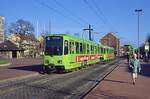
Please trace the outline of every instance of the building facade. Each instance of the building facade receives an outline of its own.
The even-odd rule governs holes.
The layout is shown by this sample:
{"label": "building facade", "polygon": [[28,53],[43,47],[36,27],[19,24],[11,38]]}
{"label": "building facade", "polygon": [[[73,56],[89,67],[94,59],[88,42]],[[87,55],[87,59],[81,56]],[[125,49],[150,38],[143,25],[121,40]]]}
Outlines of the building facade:
{"label": "building facade", "polygon": [[107,33],[106,35],[102,37],[100,41],[101,43],[101,44],[109,46],[114,48],[115,49],[115,53],[118,57],[120,53],[120,42],[119,38],[118,38],[111,32]]}
{"label": "building facade", "polygon": [[3,41],[5,42],[0,43],[0,56],[4,58],[22,58],[23,56],[23,52],[24,50],[17,47],[17,45],[16,45],[12,42],[8,40]]}
{"label": "building facade", "polygon": [[40,43],[36,38],[29,36],[23,36],[21,40],[21,36],[19,34],[15,34],[15,33],[11,35],[9,39],[10,41],[14,43],[20,48],[24,49],[24,57],[35,57],[39,55],[40,51]]}
{"label": "building facade", "polygon": [[4,26],[5,18],[1,16],[0,17],[0,43],[4,42]]}

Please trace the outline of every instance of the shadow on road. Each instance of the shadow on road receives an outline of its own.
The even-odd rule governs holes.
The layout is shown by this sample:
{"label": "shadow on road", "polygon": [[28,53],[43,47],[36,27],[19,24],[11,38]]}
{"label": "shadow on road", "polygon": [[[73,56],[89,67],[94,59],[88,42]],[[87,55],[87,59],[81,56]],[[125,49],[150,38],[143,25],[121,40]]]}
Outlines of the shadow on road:
{"label": "shadow on road", "polygon": [[95,96],[100,99],[102,98],[103,99],[128,99],[128,97],[124,96],[119,95],[121,96],[113,94],[111,91],[111,90],[104,91],[100,90],[99,93],[101,94],[96,94]]}
{"label": "shadow on road", "polygon": [[103,80],[106,81],[119,83],[128,83],[130,82],[116,80],[106,79]]}
{"label": "shadow on road", "polygon": [[145,77],[150,77],[150,64],[141,64],[141,70],[140,75],[147,76]]}
{"label": "shadow on road", "polygon": [[39,74],[42,70],[42,64],[38,65],[34,65],[26,66],[16,67],[12,67],[8,69],[15,69],[27,71],[39,72]]}

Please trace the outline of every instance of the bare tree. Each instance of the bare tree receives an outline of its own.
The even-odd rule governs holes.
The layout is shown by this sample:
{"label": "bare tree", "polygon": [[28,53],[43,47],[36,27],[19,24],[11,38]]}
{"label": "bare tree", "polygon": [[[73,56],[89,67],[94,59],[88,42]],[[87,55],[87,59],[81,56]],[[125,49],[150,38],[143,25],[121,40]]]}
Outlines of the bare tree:
{"label": "bare tree", "polygon": [[33,33],[34,33],[34,28],[32,24],[28,21],[22,20],[24,19],[20,19],[15,22],[10,24],[9,28],[9,32],[12,34],[14,34],[14,33],[18,35],[20,37],[20,41],[18,42],[19,44],[19,46],[20,48],[23,41],[26,36],[31,36],[32,34],[32,37],[35,37]]}

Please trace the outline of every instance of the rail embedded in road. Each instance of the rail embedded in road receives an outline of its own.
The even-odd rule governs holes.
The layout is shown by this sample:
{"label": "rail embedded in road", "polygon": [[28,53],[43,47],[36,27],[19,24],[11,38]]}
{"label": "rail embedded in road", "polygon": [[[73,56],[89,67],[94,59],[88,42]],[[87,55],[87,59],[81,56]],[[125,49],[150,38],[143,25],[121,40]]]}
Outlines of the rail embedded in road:
{"label": "rail embedded in road", "polygon": [[60,99],[68,99],[66,98],[77,99],[82,98],[91,90],[110,72],[114,69],[119,62],[119,60],[115,60],[112,62],[107,63],[109,64],[95,64],[97,65],[87,67],[80,70],[68,73],[61,74],[53,73],[49,75],[42,75],[31,78],[14,81],[7,82],[3,83],[0,83],[0,97],[2,97],[2,99],[6,99],[10,97],[14,98],[20,98],[20,99],[25,97],[27,99],[33,98],[38,99],[55,99],[53,98]]}

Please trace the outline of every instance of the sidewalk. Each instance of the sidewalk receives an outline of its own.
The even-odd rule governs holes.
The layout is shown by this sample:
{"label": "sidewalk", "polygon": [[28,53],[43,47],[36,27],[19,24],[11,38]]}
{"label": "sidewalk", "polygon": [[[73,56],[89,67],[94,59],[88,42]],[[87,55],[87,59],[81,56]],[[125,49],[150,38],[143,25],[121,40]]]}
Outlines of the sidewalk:
{"label": "sidewalk", "polygon": [[128,70],[126,62],[125,61],[121,64],[111,73],[95,88],[86,96],[85,97],[84,99],[150,99],[150,85],[149,87],[150,81],[150,64],[147,64],[142,62],[142,70],[140,74],[139,73],[138,78],[135,85],[132,84],[132,81],[131,74]]}
{"label": "sidewalk", "polygon": [[4,66],[0,66],[0,82],[4,81],[17,79],[22,78],[34,76],[39,75],[39,73],[42,69],[42,65],[41,67],[42,62],[41,59],[13,59],[8,61],[12,62],[11,63],[10,65]]}

